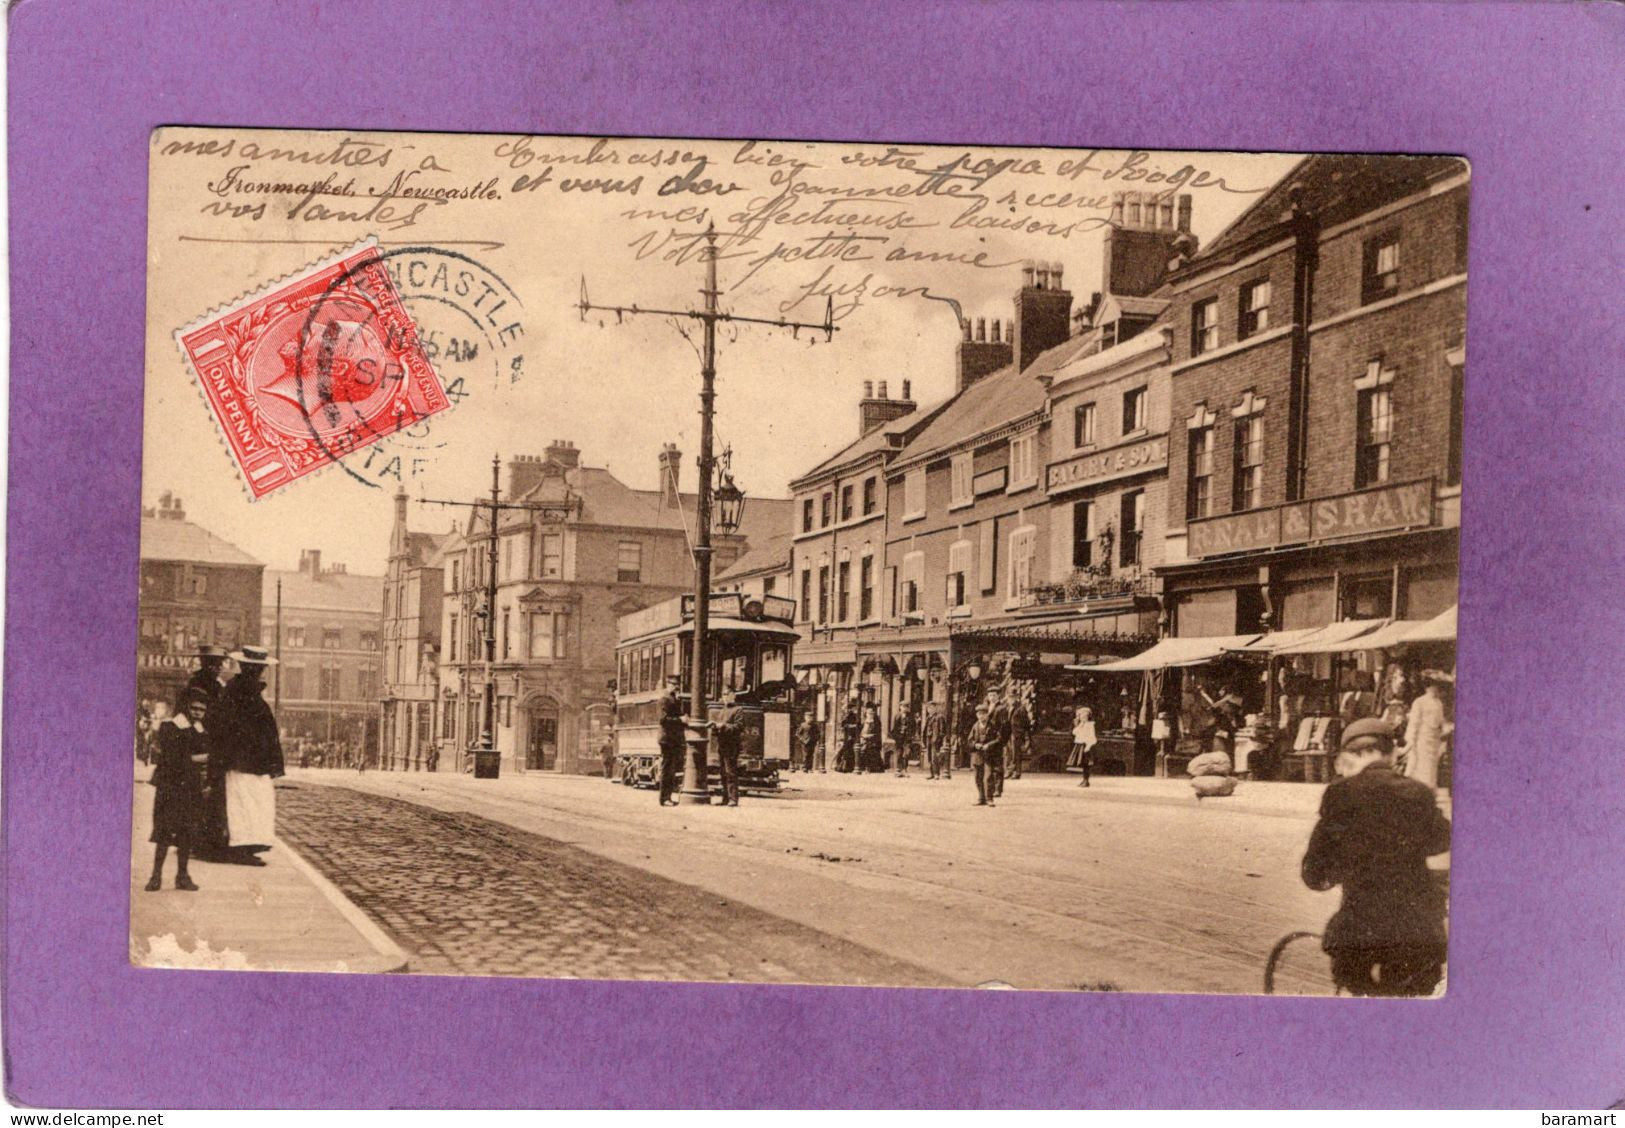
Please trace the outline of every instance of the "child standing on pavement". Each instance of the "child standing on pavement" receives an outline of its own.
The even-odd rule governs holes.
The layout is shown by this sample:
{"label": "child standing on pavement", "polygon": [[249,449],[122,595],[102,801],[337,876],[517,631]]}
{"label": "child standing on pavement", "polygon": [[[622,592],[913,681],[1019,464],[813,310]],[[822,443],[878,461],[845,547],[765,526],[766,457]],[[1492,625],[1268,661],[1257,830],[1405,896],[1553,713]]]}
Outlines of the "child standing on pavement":
{"label": "child standing on pavement", "polygon": [[151,781],[156,789],[153,811],[153,829],[149,840],[155,844],[153,871],[144,891],[155,892],[161,889],[161,873],[170,846],[177,852],[176,890],[197,891],[199,886],[192,882],[187,870],[191,849],[199,835],[203,816],[203,779],[208,759],[208,739],[202,727],[209,703],[204,690],[189,687],[181,692],[176,715],[159,725],[154,772]]}

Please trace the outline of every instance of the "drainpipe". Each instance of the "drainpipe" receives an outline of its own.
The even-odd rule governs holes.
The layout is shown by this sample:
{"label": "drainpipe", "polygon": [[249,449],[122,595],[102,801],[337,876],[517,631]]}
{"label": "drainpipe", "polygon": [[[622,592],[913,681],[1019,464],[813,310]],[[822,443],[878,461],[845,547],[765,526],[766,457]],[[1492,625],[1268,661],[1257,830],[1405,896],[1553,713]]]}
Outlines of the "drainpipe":
{"label": "drainpipe", "polygon": [[1309,416],[1309,328],[1313,315],[1313,279],[1318,260],[1319,227],[1315,215],[1302,205],[1302,185],[1294,185],[1289,190],[1291,204],[1287,217],[1294,237],[1292,330],[1290,342],[1287,448],[1287,477],[1285,495],[1287,502],[1301,500],[1306,490],[1307,451],[1307,428]]}

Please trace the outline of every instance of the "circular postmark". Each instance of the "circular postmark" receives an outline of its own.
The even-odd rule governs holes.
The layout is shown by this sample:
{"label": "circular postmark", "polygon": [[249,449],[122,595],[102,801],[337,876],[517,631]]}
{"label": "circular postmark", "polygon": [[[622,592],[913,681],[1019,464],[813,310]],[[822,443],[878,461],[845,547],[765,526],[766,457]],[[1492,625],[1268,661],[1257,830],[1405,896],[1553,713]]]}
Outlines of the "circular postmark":
{"label": "circular postmark", "polygon": [[[353,479],[372,488],[399,485],[422,470],[447,443],[435,435],[433,413],[416,410],[406,394],[410,373],[390,359],[400,349],[414,349],[434,367],[449,408],[478,395],[501,395],[523,377],[525,324],[521,299],[501,276],[469,255],[427,244],[377,250],[375,256],[335,274],[311,307],[297,333],[276,346],[285,367],[291,419],[273,421],[304,427],[304,437],[320,446]],[[406,318],[393,322],[386,311],[403,309]]]}

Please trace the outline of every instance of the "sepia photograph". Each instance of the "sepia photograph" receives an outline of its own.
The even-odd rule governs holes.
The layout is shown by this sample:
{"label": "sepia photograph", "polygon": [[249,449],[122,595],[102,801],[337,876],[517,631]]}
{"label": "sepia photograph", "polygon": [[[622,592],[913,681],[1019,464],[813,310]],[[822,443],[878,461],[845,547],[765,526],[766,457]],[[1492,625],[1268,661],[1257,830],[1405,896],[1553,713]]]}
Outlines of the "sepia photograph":
{"label": "sepia photograph", "polygon": [[757,140],[272,130],[165,126],[150,135],[128,958],[146,968],[1030,990],[1438,998],[1445,994],[1452,811],[1470,167],[1463,156],[1030,148]]}

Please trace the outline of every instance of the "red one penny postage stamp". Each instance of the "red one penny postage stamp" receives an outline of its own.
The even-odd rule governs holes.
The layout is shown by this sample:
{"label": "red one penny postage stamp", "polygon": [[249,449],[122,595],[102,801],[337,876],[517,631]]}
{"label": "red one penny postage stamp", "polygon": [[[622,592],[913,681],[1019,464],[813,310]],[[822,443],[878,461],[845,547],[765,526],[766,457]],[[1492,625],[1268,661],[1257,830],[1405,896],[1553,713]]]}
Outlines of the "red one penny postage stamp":
{"label": "red one penny postage stamp", "polygon": [[249,491],[256,500],[451,406],[442,381],[432,366],[377,247],[369,242],[279,281],[177,332],[176,339],[193,369]]}

